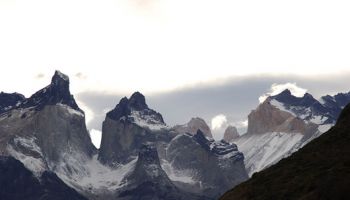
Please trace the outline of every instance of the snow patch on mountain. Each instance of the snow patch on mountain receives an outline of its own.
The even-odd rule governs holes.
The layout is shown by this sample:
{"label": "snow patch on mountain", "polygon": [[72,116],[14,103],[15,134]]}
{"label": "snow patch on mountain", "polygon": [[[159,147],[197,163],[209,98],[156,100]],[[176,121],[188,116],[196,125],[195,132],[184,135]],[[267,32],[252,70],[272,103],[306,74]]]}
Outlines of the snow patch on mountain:
{"label": "snow patch on mountain", "polygon": [[42,173],[46,170],[47,170],[47,167],[43,159],[42,160],[43,155],[41,150],[39,146],[35,143],[35,138],[31,137],[23,138],[25,137],[17,137],[13,139],[13,144],[8,144],[7,149],[8,153],[15,158],[23,163],[25,167],[31,171],[35,176],[40,177]]}
{"label": "snow patch on mountain", "polygon": [[81,111],[74,109],[69,106],[64,104],[58,103],[57,105],[66,109],[68,114],[73,115],[75,115],[83,117],[86,115]]}
{"label": "snow patch on mountain", "polygon": [[171,164],[166,160],[163,159],[162,162],[161,166],[168,176],[172,181],[180,182],[190,184],[194,184],[196,183],[194,179],[193,178],[194,169],[192,170],[178,170],[173,168]]}
{"label": "snow patch on mountain", "polygon": [[142,111],[138,111],[132,110],[131,113],[130,118],[132,118],[134,123],[139,126],[145,128],[147,128],[154,131],[158,131],[164,129],[169,129],[169,127],[165,124],[157,119],[156,116],[150,115],[145,115]]}
{"label": "snow patch on mountain", "polygon": [[290,113],[294,116],[296,116],[295,113],[292,112],[284,106],[284,104],[274,99],[273,98],[270,102],[270,104],[274,106],[280,110],[283,111]]}
{"label": "snow patch on mountain", "polygon": [[320,125],[318,128],[318,130],[322,133],[323,133],[329,130],[333,125],[334,124],[326,124],[324,125]]}
{"label": "snow patch on mountain", "polygon": [[[95,155],[91,158],[93,159],[81,160],[77,159],[73,156],[65,159],[65,163],[61,163],[61,168],[56,170],[57,175],[69,185],[74,188],[78,190],[89,190],[97,193],[104,190],[113,191],[117,189],[122,187],[121,182],[125,175],[134,169],[137,158],[128,163],[124,165],[120,165],[114,168],[109,167],[100,163],[97,158],[99,156]],[[73,162],[75,166],[79,165],[80,170],[74,170],[72,174],[69,170],[73,170],[69,166]],[[68,166],[66,162],[69,162]]]}
{"label": "snow patch on mountain", "polygon": [[233,141],[237,145],[239,150],[244,153],[245,159],[245,165],[249,175],[251,176],[254,172],[257,172],[277,162],[283,158],[289,156],[293,152],[294,152],[293,148],[303,137],[303,135],[299,133],[287,133],[272,132],[270,133],[259,134],[249,135],[245,135]]}

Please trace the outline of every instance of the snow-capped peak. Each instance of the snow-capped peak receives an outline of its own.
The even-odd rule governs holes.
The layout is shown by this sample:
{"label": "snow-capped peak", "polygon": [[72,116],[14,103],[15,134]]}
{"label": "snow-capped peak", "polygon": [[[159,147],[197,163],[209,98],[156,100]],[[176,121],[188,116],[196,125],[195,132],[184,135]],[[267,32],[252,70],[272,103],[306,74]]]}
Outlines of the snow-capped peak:
{"label": "snow-capped peak", "polygon": [[169,127],[165,123],[161,114],[149,108],[146,103],[145,97],[139,92],[135,92],[129,99],[125,97],[121,99],[114,109],[107,113],[107,117],[111,119],[120,121],[133,123],[141,127],[146,128],[152,130],[157,130],[166,129]]}

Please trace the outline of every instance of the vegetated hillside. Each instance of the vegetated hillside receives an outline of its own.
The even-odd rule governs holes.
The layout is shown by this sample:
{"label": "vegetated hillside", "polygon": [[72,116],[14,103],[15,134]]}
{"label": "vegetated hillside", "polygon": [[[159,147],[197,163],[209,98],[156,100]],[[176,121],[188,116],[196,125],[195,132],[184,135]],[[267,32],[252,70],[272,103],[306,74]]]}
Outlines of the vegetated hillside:
{"label": "vegetated hillside", "polygon": [[343,110],[335,126],[318,138],[314,140],[295,153],[291,156],[282,160],[269,168],[253,175],[251,179],[237,186],[223,195],[219,200],[248,199],[343,199],[350,199],[350,103]]}

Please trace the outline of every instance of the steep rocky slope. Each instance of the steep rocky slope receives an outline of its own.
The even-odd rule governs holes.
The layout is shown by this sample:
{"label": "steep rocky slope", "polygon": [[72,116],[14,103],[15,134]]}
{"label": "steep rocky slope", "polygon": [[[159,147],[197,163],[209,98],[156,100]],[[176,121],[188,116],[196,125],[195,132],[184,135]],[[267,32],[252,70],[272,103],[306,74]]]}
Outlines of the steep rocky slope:
{"label": "steep rocky slope", "polygon": [[[106,165],[118,171],[120,166],[130,165],[128,163],[134,163],[130,170],[118,184],[118,196],[128,199],[136,199],[141,195],[157,199],[161,197],[168,199],[189,199],[201,197],[199,199],[212,198],[216,198],[228,188],[241,182],[247,179],[247,175],[244,168],[243,159],[243,155],[237,150],[236,146],[221,142],[216,143],[210,138],[206,138],[200,130],[201,140],[198,139],[199,133],[192,137],[190,132],[184,134],[180,132],[192,131],[196,126],[198,130],[206,126],[204,121],[198,118],[193,118],[188,125],[182,127],[181,131],[168,127],[159,113],[149,108],[146,103],[145,98],[141,93],[135,92],[129,99],[125,97],[120,100],[119,104],[111,111],[107,113],[105,121],[103,122],[102,141],[99,156],[99,160]],[[181,163],[187,163],[190,158],[191,165],[182,166]],[[203,160],[204,153],[210,160]],[[144,182],[147,182],[147,187],[143,190],[139,189],[146,186]],[[145,144],[152,144],[152,147],[145,147]],[[215,166],[215,174],[210,172]],[[227,179],[219,181],[220,177]],[[152,161],[151,168],[148,161]],[[152,191],[158,191],[151,195]],[[180,140],[184,137],[185,141]],[[163,196],[167,193],[167,197]]]}
{"label": "steep rocky slope", "polygon": [[239,185],[224,195],[220,200],[247,199],[332,199],[350,199],[350,193],[349,189],[350,181],[350,126],[350,104],[343,110],[336,125],[328,131],[305,146],[296,153],[263,171],[253,175],[251,179]]}
{"label": "steep rocky slope", "polygon": [[[306,144],[319,136],[333,125],[339,114],[338,110],[343,105],[344,101],[350,101],[345,94],[338,94],[338,98],[328,96],[326,99],[338,99],[343,100],[338,103],[333,103],[330,107],[330,100],[318,101],[307,93],[302,97],[294,97],[288,89],[277,95],[269,97],[248,115],[248,129],[246,134],[230,141],[238,145],[239,150],[243,152],[245,156],[245,163],[247,171],[251,175],[277,162],[283,158],[288,156],[302,147]],[[340,95],[344,98],[339,98]],[[325,97],[320,98],[324,99]]]}

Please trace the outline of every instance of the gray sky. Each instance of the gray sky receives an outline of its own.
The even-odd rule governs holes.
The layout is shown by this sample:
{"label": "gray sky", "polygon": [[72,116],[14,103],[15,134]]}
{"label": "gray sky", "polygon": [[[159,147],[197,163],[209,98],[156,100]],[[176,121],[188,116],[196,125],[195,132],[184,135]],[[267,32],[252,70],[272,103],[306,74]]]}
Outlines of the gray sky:
{"label": "gray sky", "polygon": [[[0,69],[2,73],[0,80],[0,89],[7,92],[19,92],[28,96],[44,86],[49,82],[55,69],[60,70],[70,76],[72,93],[78,97],[80,107],[85,110],[89,127],[99,129],[105,111],[115,106],[121,96],[128,96],[135,91],[140,91],[145,94],[151,107],[161,112],[169,124],[184,123],[194,116],[202,116],[210,125],[213,118],[215,127],[221,124],[232,123],[242,126],[248,112],[255,107],[259,96],[269,91],[272,84],[296,83],[298,87],[305,88],[316,95],[338,91],[348,91],[346,75],[350,74],[350,2],[346,0],[325,1],[321,0],[295,0],[291,1],[275,0],[247,0],[241,1],[221,0],[56,0],[0,0]],[[282,86],[275,85],[273,91]],[[297,94],[303,90],[296,89]]]}

